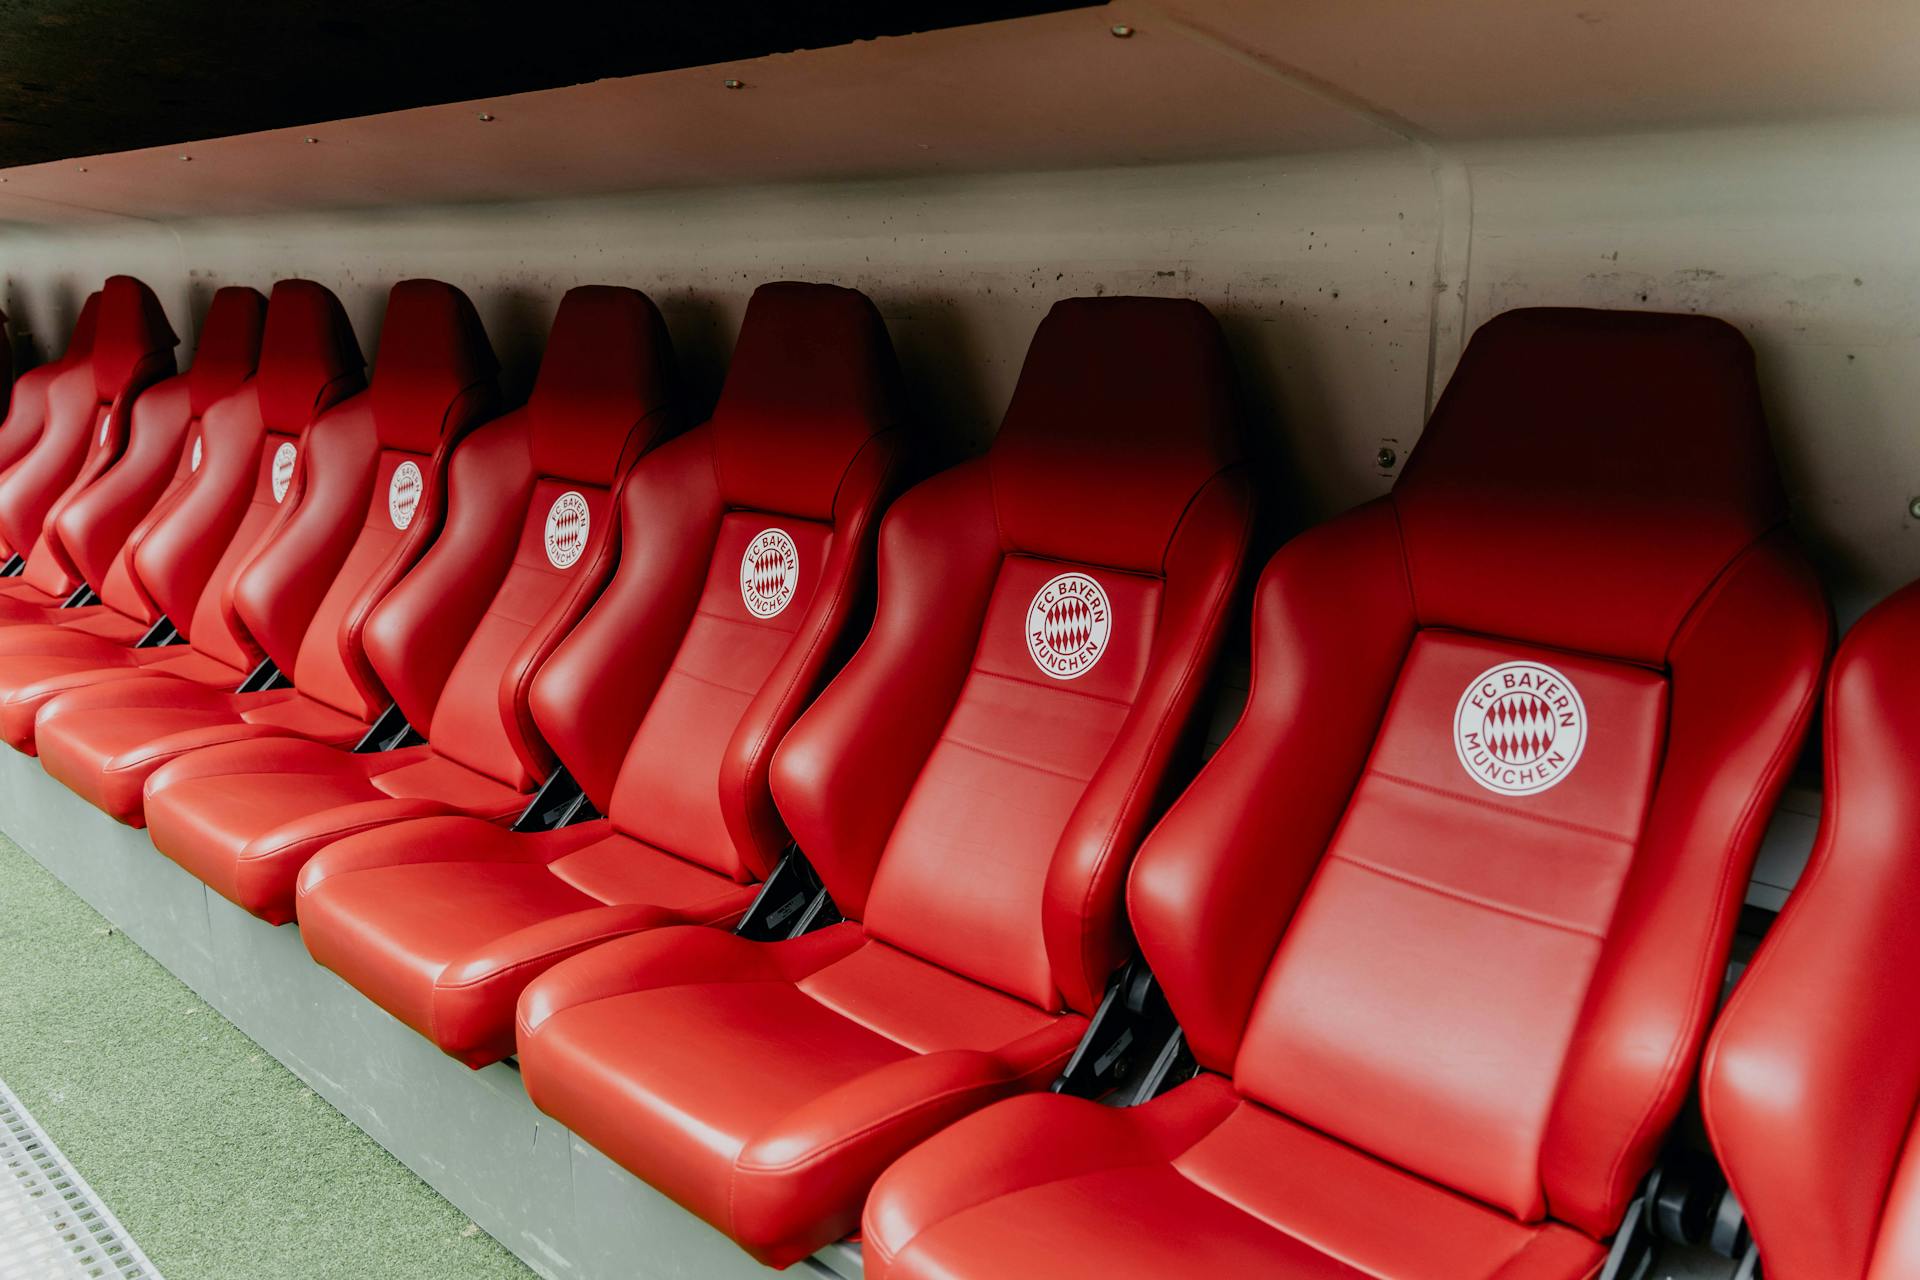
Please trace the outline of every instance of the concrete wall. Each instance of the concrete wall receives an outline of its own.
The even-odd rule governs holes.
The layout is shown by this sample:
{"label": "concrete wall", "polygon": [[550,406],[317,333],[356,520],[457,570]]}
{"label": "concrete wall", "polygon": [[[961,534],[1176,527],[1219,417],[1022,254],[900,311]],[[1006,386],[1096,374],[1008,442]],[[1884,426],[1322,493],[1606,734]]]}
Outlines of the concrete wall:
{"label": "concrete wall", "polygon": [[745,297],[759,280],[791,277],[834,280],[868,290],[888,318],[920,412],[953,455],[979,447],[992,432],[1034,325],[1054,298],[1083,293],[1157,292],[1201,298],[1226,322],[1278,493],[1305,519],[1321,518],[1385,490],[1392,475],[1375,461],[1384,442],[1404,453],[1471,325],[1506,307],[1544,302],[1706,311],[1740,324],[1757,347],[1778,439],[1804,530],[1847,618],[1920,569],[1907,503],[1920,489],[1920,245],[1912,230],[1920,197],[1920,123],[1879,121],[1545,142],[1506,142],[1441,153],[1422,143],[1311,157],[1088,171],[694,190],[618,198],[163,223],[130,219],[93,230],[0,235],[4,308],[45,347],[58,345],[82,294],[109,271],[132,271],[155,285],[183,334],[217,285],[309,274],[339,291],[371,353],[385,287],[405,275],[434,275],[465,287],[479,305],[516,391],[527,386],[554,301],[573,283],[615,281],[646,288],[663,305],[699,395],[716,388]]}

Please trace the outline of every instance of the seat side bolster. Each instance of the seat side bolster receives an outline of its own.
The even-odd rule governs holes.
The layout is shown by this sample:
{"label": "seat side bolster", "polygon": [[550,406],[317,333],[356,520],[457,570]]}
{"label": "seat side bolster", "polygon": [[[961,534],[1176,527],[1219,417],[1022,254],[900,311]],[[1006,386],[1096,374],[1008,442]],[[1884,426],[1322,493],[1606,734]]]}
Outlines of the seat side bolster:
{"label": "seat side bolster", "polygon": [[1701,1094],[1709,1133],[1758,1239],[1769,1276],[1861,1276],[1873,1249],[1876,1229],[1920,1096],[1920,1023],[1910,1016],[1920,964],[1920,920],[1912,909],[1920,894],[1920,796],[1912,782],[1920,767],[1920,672],[1911,659],[1920,633],[1920,587],[1908,587],[1852,629],[1834,665],[1826,708],[1826,787],[1820,837],[1798,887],[1730,1000],[1705,1056]]}
{"label": "seat side bolster", "polygon": [[1279,936],[1320,860],[1368,755],[1415,627],[1393,509],[1381,501],[1294,539],[1271,560],[1256,591],[1252,682],[1247,709],[1227,740],[1143,844],[1128,883],[1128,908],[1142,952],[1160,980],[1201,1064],[1228,1071]]}
{"label": "seat side bolster", "polygon": [[1117,738],[1077,805],[1049,864],[1041,915],[1054,983],[1068,1007],[1090,1015],[1101,1000],[1108,977],[1125,961],[1130,950],[1122,900],[1127,873],[1143,833],[1168,801],[1168,770],[1180,748],[1190,747],[1195,710],[1209,682],[1231,618],[1251,539],[1254,498],[1243,467],[1235,466],[1213,477],[1199,490],[1170,541],[1161,610],[1152,645],[1152,663]]}
{"label": "seat side bolster", "polygon": [[1813,572],[1782,531],[1757,542],[1728,566],[1684,623],[1671,649],[1669,730],[1653,801],[1572,1041],[1542,1148],[1541,1176],[1551,1214],[1597,1238],[1612,1233],[1689,1089],[1704,1031],[1720,992],[1725,962],[1761,833],[1804,741],[1831,644],[1832,618]]}
{"label": "seat side bolster", "polygon": [[1004,558],[992,512],[988,473],[977,461],[942,473],[902,496],[882,523],[879,548],[877,609],[872,629],[860,649],[788,734],[772,759],[771,784],[780,813],[843,915],[863,917],[875,870],[890,833],[971,668],[989,598]]}

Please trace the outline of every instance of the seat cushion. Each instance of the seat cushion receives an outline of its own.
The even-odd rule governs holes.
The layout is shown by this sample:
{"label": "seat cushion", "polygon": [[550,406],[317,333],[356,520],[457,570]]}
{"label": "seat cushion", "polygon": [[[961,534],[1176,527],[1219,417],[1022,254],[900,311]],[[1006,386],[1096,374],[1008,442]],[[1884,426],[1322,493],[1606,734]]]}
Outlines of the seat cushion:
{"label": "seat cushion", "polygon": [[18,751],[36,754],[35,722],[40,709],[48,700],[71,690],[148,676],[167,677],[212,688],[236,687],[245,674],[215,658],[181,645],[142,649],[112,643],[92,635],[74,632],[61,637],[41,636],[40,652],[0,655],[0,736]]}
{"label": "seat cushion", "polygon": [[865,1265],[872,1280],[1022,1274],[1095,1280],[1173,1275],[1268,1276],[1304,1280],[1583,1280],[1597,1273],[1606,1255],[1601,1245],[1559,1224],[1531,1225],[1432,1185],[1238,1097],[1223,1078],[1206,1074],[1141,1107],[1119,1109],[1054,1094],[1008,1100],[958,1124],[903,1158],[878,1181],[865,1215]]}
{"label": "seat cushion", "polygon": [[157,769],[148,779],[144,803],[150,834],[159,849],[233,902],[276,925],[293,919],[295,880],[302,865],[320,848],[347,835],[408,818],[453,814],[495,819],[511,816],[525,804],[524,794],[442,757],[427,745],[364,754],[292,737],[228,743],[187,754]]}
{"label": "seat cushion", "polygon": [[316,960],[454,1056],[477,1068],[514,1052],[514,1005],[526,984],[556,962],[598,942],[661,925],[729,922],[749,906],[756,890],[616,832],[605,820],[539,833],[517,833],[475,818],[435,817],[377,828],[328,845],[308,862],[298,878],[297,913],[303,939]]}
{"label": "seat cushion", "polygon": [[163,763],[185,753],[228,742],[279,736],[301,737],[348,747],[366,733],[366,723],[289,688],[243,693],[173,678],[145,676],[77,689],[54,697],[41,707],[35,725],[36,746],[47,771],[90,802],[128,825],[144,826],[143,789],[147,777]]}
{"label": "seat cushion", "polygon": [[1052,1015],[868,938],[851,922],[778,944],[757,944],[713,928],[667,928],[622,938],[563,962],[529,985],[519,1004],[519,1049],[524,1081],[537,1106],[774,1267],[787,1265],[854,1230],[866,1191],[880,1171],[913,1145],[987,1102],[1046,1085],[1064,1064],[1086,1023],[1076,1015]]}
{"label": "seat cushion", "polygon": [[64,598],[47,593],[21,578],[0,579],[0,625],[10,625],[57,622]]}

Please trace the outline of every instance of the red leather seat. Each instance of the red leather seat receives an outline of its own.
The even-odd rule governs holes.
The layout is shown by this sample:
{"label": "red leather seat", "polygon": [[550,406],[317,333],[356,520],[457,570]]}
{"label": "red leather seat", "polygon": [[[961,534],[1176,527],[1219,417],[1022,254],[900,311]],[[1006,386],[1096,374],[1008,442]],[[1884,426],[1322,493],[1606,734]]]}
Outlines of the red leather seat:
{"label": "red leather seat", "polygon": [[1710,1043],[1702,1075],[1702,1101],[1709,1134],[1751,1229],[1767,1280],[1899,1280],[1920,1273],[1920,1151],[1912,1140],[1920,1089],[1920,1042],[1912,992],[1920,946],[1912,893],[1920,881],[1920,671],[1920,586],[1909,586],[1874,609],[1850,630],[1835,662],[1826,695],[1824,804],[1817,845],[1793,895],[1738,984]]}
{"label": "red leather seat", "polygon": [[157,299],[145,284],[127,275],[110,277],[100,292],[92,339],[84,359],[62,359],[62,371],[47,383],[44,424],[29,448],[0,477],[0,557],[17,554],[30,558],[41,546],[48,517],[65,496],[95,478],[116,459],[125,442],[127,418],[139,393],[175,372],[172,349],[178,342]]}
{"label": "red leather seat", "polygon": [[296,438],[317,411],[359,388],[361,360],[337,298],[312,282],[286,281],[276,285],[266,321],[259,374],[245,387],[210,406],[196,434],[203,460],[195,472],[189,443],[189,479],[151,527],[138,532],[131,563],[138,590],[187,643],[150,646],[126,643],[78,626],[18,626],[0,630],[0,736],[19,751],[35,752],[34,719],[44,702],[65,690],[160,673],[217,687],[237,685],[260,658],[259,648],[233,609],[230,585],[283,513],[295,470]]}
{"label": "red leather seat", "polygon": [[[0,580],[0,624],[39,622],[81,626],[94,634],[133,644],[155,618],[131,580],[131,559],[136,539],[192,472],[192,451],[187,442],[207,409],[253,376],[259,355],[266,299],[245,286],[218,289],[205,316],[192,368],[142,391],[127,414],[124,441],[112,430],[98,436],[79,475],[50,510],[19,577]],[[84,584],[103,600],[110,596],[117,607],[99,603],[67,609],[66,602]]]}
{"label": "red leather seat", "polygon": [[0,474],[12,467],[36,443],[46,424],[48,386],[64,371],[86,361],[91,352],[100,296],[98,290],[87,297],[77,317],[65,349],[58,358],[20,374],[14,382],[7,403],[4,420],[0,420]]}
{"label": "red leather seat", "polygon": [[896,503],[880,531],[877,617],[865,643],[778,749],[771,780],[780,813],[848,921],[786,942],[760,943],[712,928],[665,928],[614,941],[555,966],[524,991],[518,1014],[522,1076],[536,1104],[771,1265],[786,1265],[852,1230],[871,1179],[904,1150],[964,1114],[1007,1094],[1044,1087],[1064,1063],[1126,947],[1120,888],[1136,843],[1162,801],[1170,761],[1188,736],[1246,554],[1252,508],[1223,342],[1212,316],[1195,302],[1118,298],[1060,302],[1038,329],[999,435],[985,457],[924,482]]}
{"label": "red leather seat", "polygon": [[537,834],[514,832],[474,817],[427,818],[349,836],[319,851],[300,874],[297,909],[303,938],[314,957],[451,1054],[477,1067],[514,1052],[514,1003],[525,984],[551,964],[598,941],[669,923],[730,923],[743,912],[789,842],[767,787],[772,751],[822,683],[871,591],[873,543],[901,454],[896,372],[882,319],[863,294],[829,285],[764,285],[750,302],[721,397],[710,421],[642,458],[622,489],[618,517],[619,567],[603,595],[535,677],[530,703],[536,727],[604,818]]}
{"label": "red leather seat", "polygon": [[664,326],[649,300],[632,290],[596,287],[572,290],[561,305],[529,404],[476,430],[454,449],[448,466],[446,517],[439,538],[367,618],[362,636],[370,669],[423,742],[391,750],[364,752],[292,737],[232,742],[191,752],[152,772],[145,789],[145,818],[156,846],[232,901],[276,924],[293,919],[296,875],[313,852],[345,835],[406,818],[462,814],[491,819],[511,817],[554,765],[531,715],[528,696],[534,674],[603,587],[615,557],[609,530],[617,485],[635,459],[665,435],[673,423],[671,350]]}
{"label": "red leather seat", "polygon": [[1272,559],[1256,596],[1253,688],[1245,717],[1144,845],[1129,879],[1130,920],[1202,1072],[1146,1104],[1121,1110],[1061,1095],[1015,1101],[954,1126],[899,1162],[876,1185],[865,1214],[866,1266],[873,1277],[1230,1275],[1558,1280],[1592,1277],[1688,1087],[1765,817],[1803,736],[1829,641],[1829,618],[1815,578],[1788,538],[1747,345],[1733,328],[1706,317],[1541,310],[1507,312],[1476,334],[1393,494],[1299,537]]}
{"label": "red leather seat", "polygon": [[290,735],[350,747],[390,701],[364,654],[363,631],[367,617],[387,591],[421,556],[438,528],[444,467],[453,442],[497,411],[496,362],[472,303],[456,288],[438,281],[410,279],[391,289],[371,386],[319,416],[305,434],[289,495],[289,518],[244,563],[230,590],[233,613],[286,683],[240,692],[232,679],[218,684],[156,676],[99,683],[58,695],[40,707],[35,739],[47,771],[123,822],[141,824],[144,781],[157,767],[186,752],[234,741]]}

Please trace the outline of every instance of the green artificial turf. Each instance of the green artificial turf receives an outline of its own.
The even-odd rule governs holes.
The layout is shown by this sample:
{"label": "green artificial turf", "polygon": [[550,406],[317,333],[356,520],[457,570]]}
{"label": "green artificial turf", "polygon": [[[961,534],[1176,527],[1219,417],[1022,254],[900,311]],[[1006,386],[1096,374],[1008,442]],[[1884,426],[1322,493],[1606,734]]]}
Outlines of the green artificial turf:
{"label": "green artificial turf", "polygon": [[532,1275],[527,1268],[8,840],[0,835],[0,1078],[8,1084],[169,1280],[481,1280]]}

